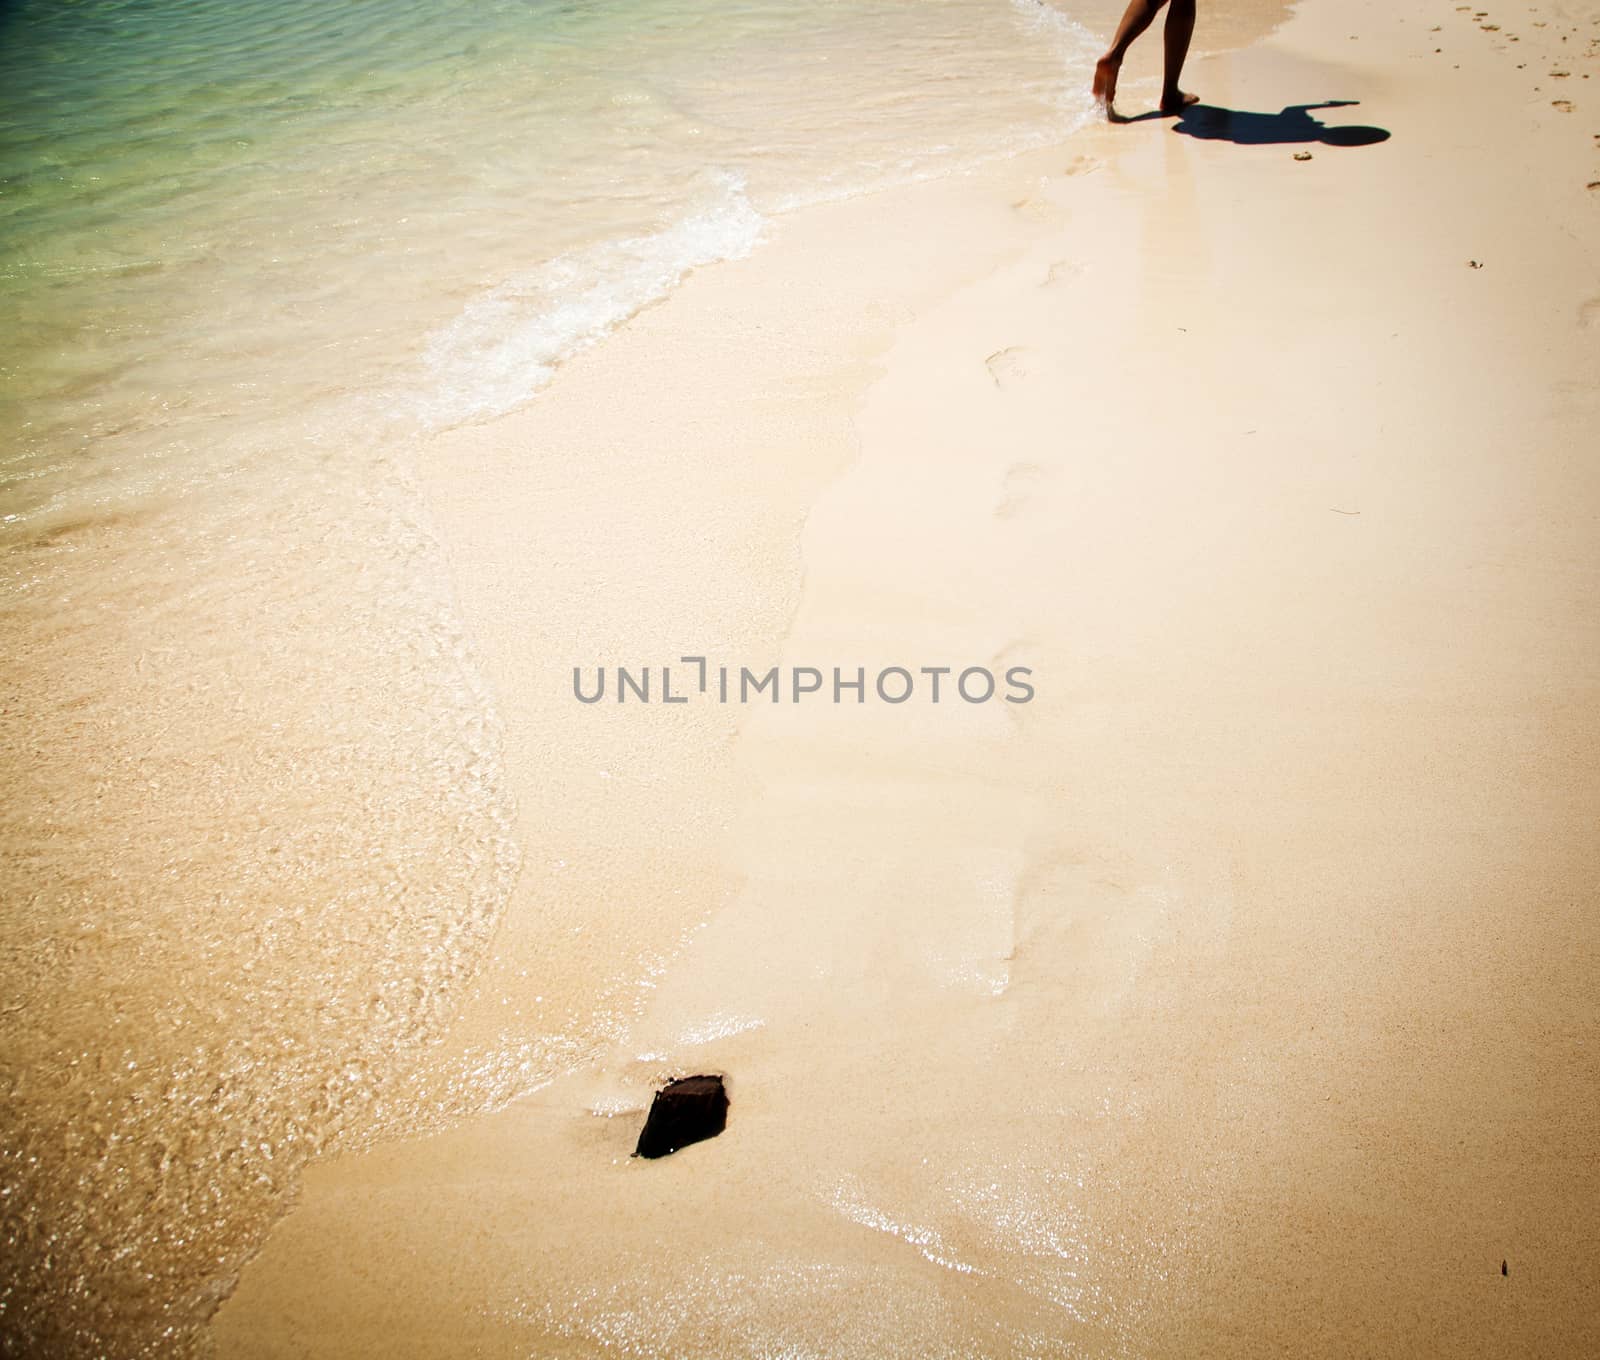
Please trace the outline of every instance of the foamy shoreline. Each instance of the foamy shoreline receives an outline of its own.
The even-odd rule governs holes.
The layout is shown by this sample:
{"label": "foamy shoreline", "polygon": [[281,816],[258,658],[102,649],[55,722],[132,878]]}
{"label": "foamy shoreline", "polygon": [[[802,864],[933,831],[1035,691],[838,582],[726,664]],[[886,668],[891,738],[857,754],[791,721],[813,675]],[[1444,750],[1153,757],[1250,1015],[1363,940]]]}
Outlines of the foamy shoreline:
{"label": "foamy shoreline", "polygon": [[[1593,1000],[1596,644],[1595,305],[1572,282],[1595,277],[1593,151],[1560,97],[1590,111],[1594,6],[1538,5],[1545,25],[1309,1],[1274,39],[1194,69],[1208,102],[1258,112],[1356,98],[1318,118],[1391,130],[1381,146],[1206,141],[1150,124],[1100,129],[1002,167],[793,214],[755,257],[709,268],[564,370],[539,403],[500,422],[441,435],[420,474],[469,630],[502,713],[525,874],[473,995],[415,1080],[421,1089],[470,1077],[507,1097],[565,1071],[543,1091],[440,1133],[320,1164],[211,1330],[219,1354],[1150,1354],[1583,1352],[1596,1344]],[[1041,697],[1026,707],[584,708],[562,694],[572,666],[702,652],[785,666],[873,666],[902,657],[1033,667]],[[726,1071],[734,1105],[723,1137],[648,1167],[627,1159],[651,1087],[690,1068]],[[1529,73],[1560,54],[1562,91]]]}

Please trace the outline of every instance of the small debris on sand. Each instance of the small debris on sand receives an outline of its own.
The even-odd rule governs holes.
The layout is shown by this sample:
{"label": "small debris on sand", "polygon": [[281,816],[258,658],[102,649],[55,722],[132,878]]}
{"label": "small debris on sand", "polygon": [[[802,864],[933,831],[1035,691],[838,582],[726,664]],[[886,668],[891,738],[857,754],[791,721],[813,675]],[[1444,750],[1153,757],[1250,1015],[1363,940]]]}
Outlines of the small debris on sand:
{"label": "small debris on sand", "polygon": [[650,1159],[663,1157],[691,1144],[717,1136],[724,1131],[729,1103],[722,1077],[714,1075],[698,1075],[672,1081],[656,1093],[635,1151],[635,1156]]}

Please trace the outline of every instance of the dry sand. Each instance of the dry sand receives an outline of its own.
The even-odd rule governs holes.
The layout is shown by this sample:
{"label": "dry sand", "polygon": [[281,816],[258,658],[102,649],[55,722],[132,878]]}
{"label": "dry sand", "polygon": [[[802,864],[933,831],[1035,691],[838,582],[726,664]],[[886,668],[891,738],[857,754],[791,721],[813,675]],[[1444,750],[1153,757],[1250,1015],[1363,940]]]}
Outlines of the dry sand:
{"label": "dry sand", "polygon": [[[970,175],[789,216],[754,258],[709,269],[567,370],[528,411],[447,438],[420,471],[503,720],[526,860],[519,895],[474,995],[414,1083],[539,1091],[451,1129],[321,1164],[211,1329],[221,1355],[1593,1354],[1600,1350],[1597,958],[1600,664],[1600,189],[1600,6],[1552,1],[1505,11],[1311,0],[1270,40],[1195,63],[1190,82],[1212,104],[1262,113],[1339,98],[1361,102],[1312,116],[1393,133],[1375,146],[1196,139],[1158,120],[1092,130],[1061,149]],[[688,652],[748,667],[1029,666],[1038,692],[1031,704],[577,705],[571,667],[663,665]],[[628,1158],[653,1084],[688,1071],[726,1072],[733,1105],[723,1137],[648,1165]],[[1129,113],[1153,97],[1151,39],[1124,82]],[[1235,122],[1248,135],[1286,136],[1282,119]]]}

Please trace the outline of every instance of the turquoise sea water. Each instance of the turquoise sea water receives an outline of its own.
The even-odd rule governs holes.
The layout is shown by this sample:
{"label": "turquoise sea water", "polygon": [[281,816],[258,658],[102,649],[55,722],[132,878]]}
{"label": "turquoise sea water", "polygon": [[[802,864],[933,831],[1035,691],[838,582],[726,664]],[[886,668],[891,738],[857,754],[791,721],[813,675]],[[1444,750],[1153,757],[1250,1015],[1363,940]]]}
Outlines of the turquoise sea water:
{"label": "turquoise sea water", "polygon": [[306,1158],[334,1145],[380,1094],[395,1051],[428,1032],[480,960],[518,864],[497,764],[496,722],[404,471],[434,430],[534,401],[565,357],[603,337],[698,267],[757,250],[773,219],[804,204],[950,170],[1063,137],[1085,117],[1090,37],[1060,11],[1026,0],[279,0],[17,0],[0,6],[0,327],[0,768],[9,794],[1,808],[0,1207],[9,1262],[0,1278],[0,1341],[14,1354],[165,1354],[184,1348],[279,1209]]}
{"label": "turquoise sea water", "polygon": [[97,0],[93,4],[22,0],[0,18],[0,302],[11,321],[5,346],[6,412],[21,430],[22,507],[67,490],[34,462],[58,439],[84,441],[112,420],[172,426],[180,394],[185,423],[349,395],[404,389],[434,422],[484,414],[527,398],[564,353],[615,324],[688,268],[752,246],[763,216],[811,198],[849,192],[1015,150],[1066,130],[1086,111],[1081,75],[1088,35],[1037,0],[852,0],[830,3],[643,0],[249,4],[242,0]]}

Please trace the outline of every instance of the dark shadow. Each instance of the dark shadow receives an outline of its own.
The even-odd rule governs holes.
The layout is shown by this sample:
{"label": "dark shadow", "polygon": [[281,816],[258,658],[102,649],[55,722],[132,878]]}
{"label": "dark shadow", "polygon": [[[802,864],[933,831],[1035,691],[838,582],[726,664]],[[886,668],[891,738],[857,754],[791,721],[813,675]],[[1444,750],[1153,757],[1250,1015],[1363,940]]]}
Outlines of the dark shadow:
{"label": "dark shadow", "polygon": [[1313,110],[1349,107],[1360,101],[1339,100],[1290,107],[1274,114],[1243,111],[1196,103],[1175,116],[1154,111],[1129,118],[1118,117],[1114,121],[1131,123],[1166,117],[1175,118],[1174,131],[1198,139],[1227,141],[1239,145],[1280,145],[1316,143],[1333,146],[1356,147],[1380,143],[1392,136],[1388,130],[1374,126],[1352,125],[1330,126],[1310,116]]}

